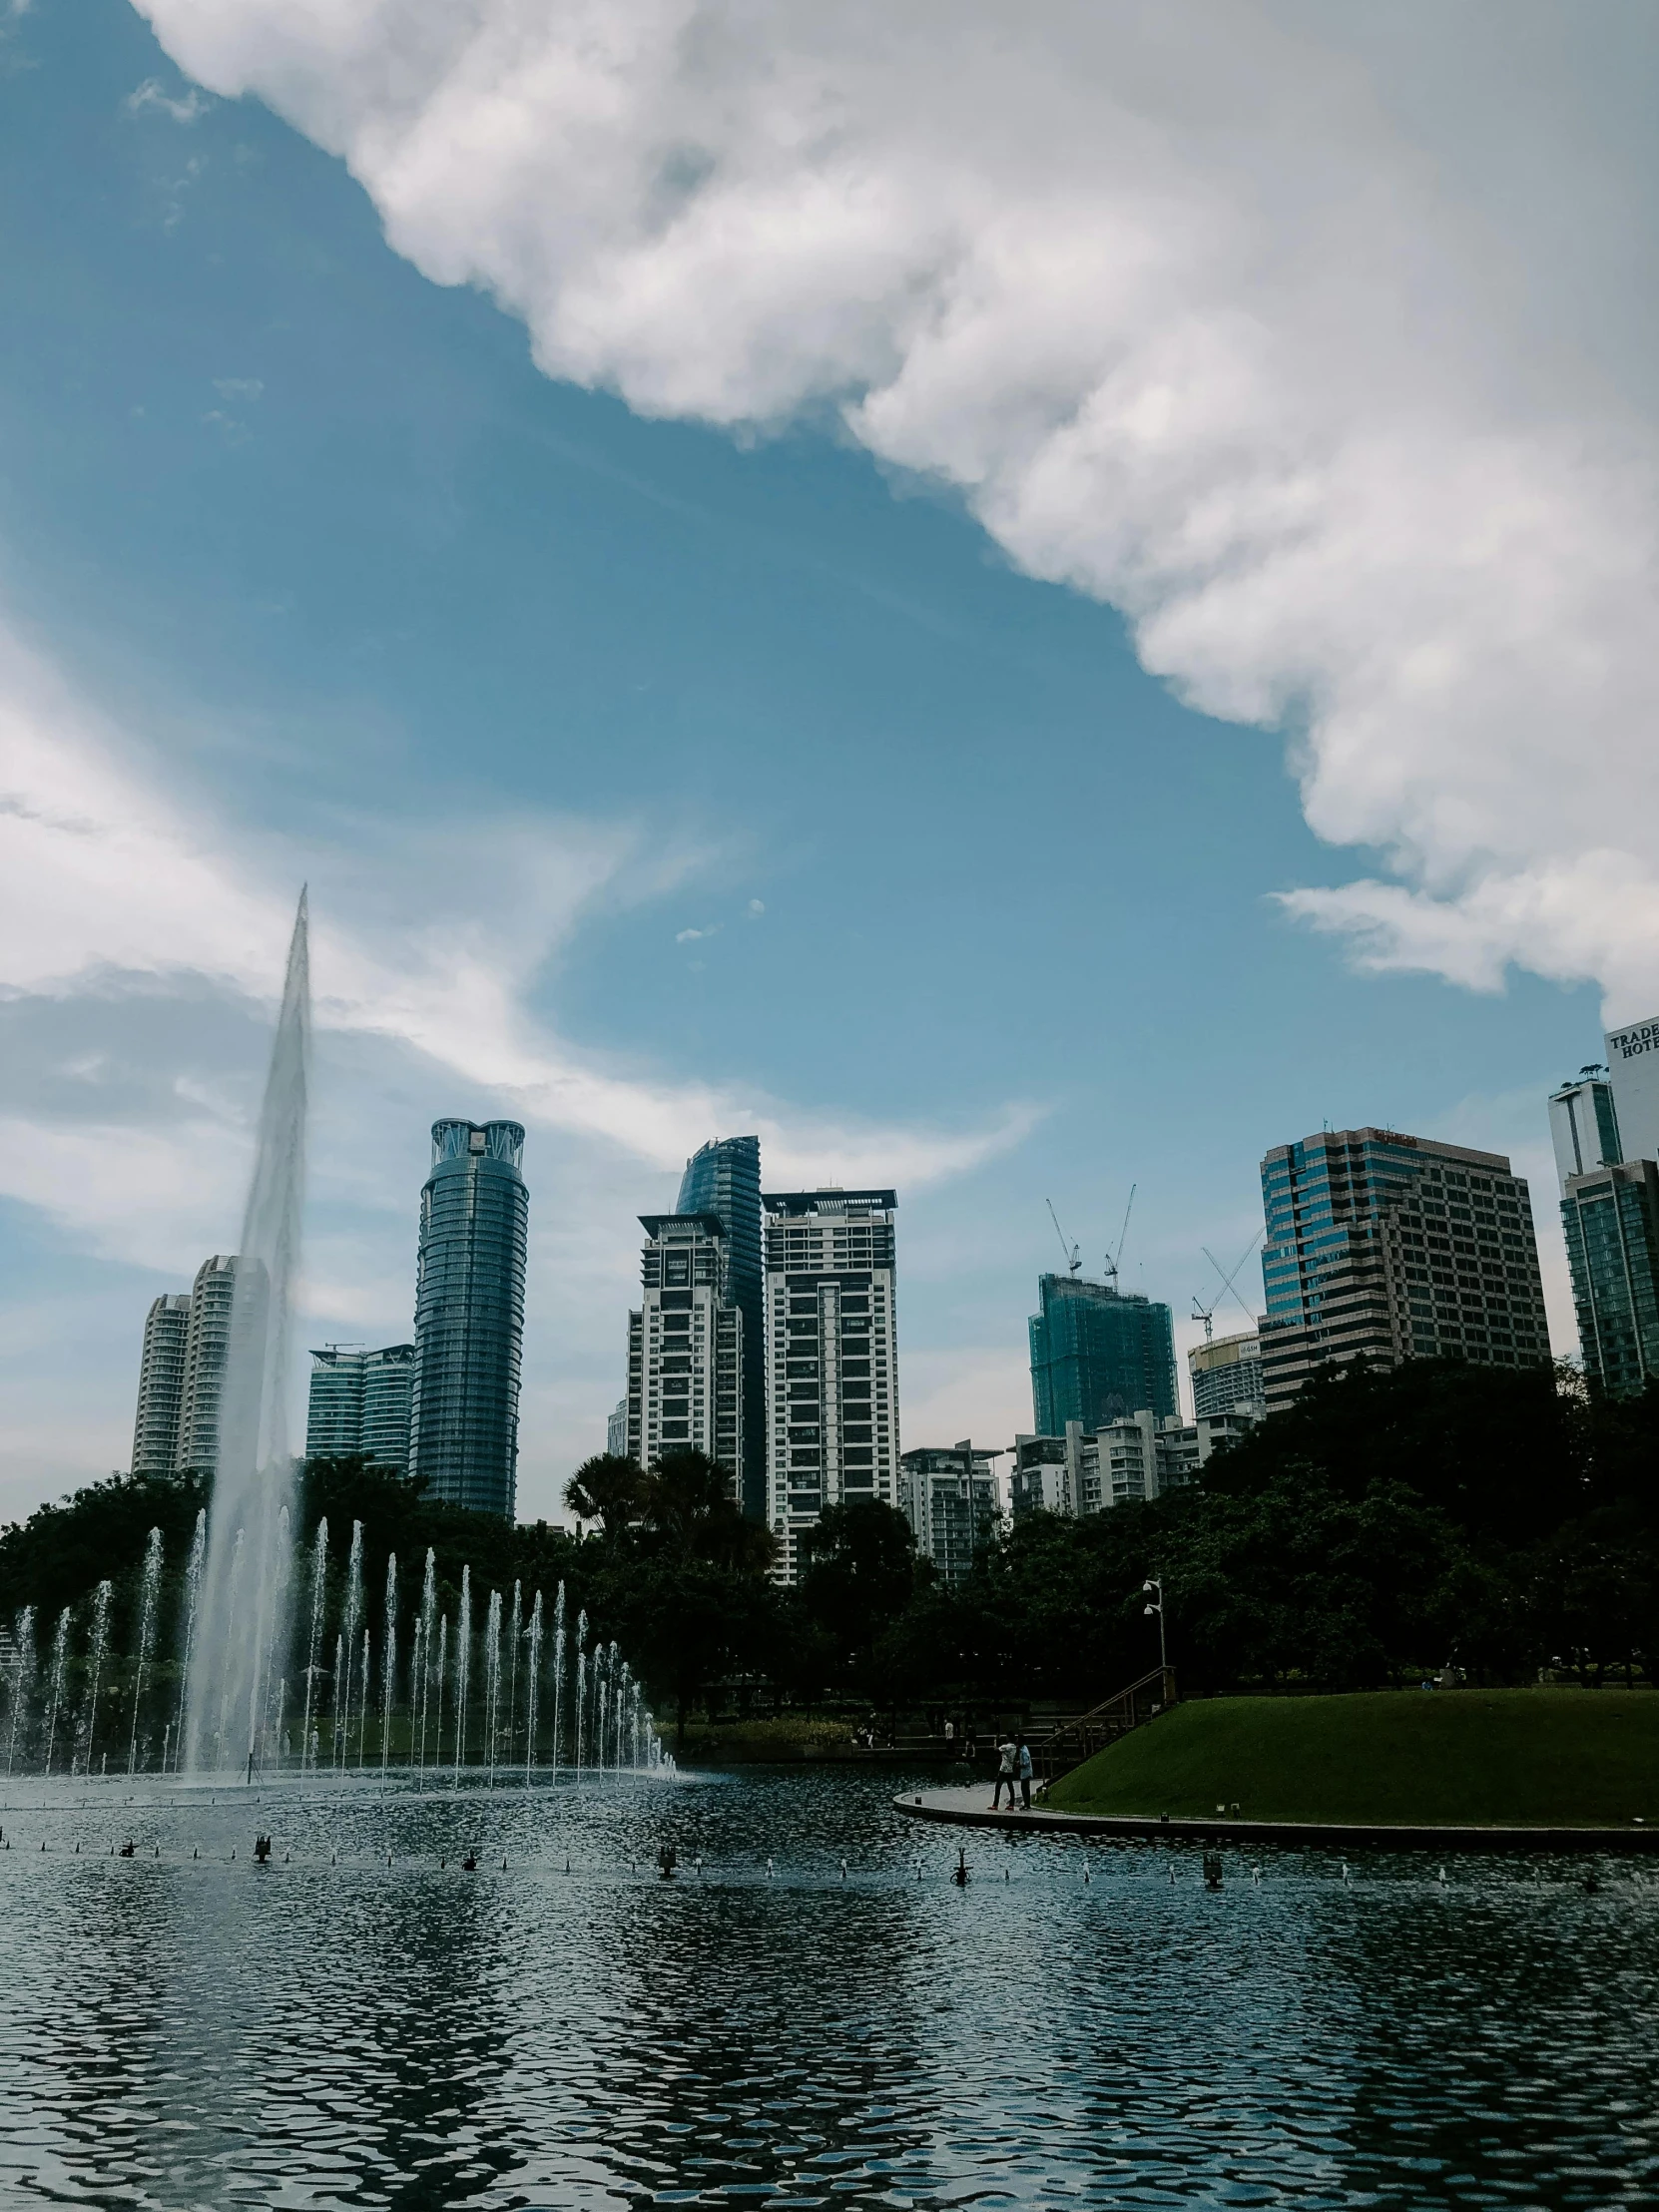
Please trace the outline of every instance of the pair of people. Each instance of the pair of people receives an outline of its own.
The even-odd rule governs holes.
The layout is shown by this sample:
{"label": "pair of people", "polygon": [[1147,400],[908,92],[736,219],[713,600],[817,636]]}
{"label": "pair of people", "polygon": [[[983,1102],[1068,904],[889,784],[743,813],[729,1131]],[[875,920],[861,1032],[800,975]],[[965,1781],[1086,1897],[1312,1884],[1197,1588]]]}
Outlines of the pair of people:
{"label": "pair of people", "polygon": [[1009,1811],[1016,1808],[1015,1790],[1017,1782],[1021,1794],[1023,1810],[1030,1811],[1033,1773],[1032,1754],[1022,1733],[1017,1736],[1005,1736],[997,1748],[998,1768],[993,1794],[992,1811],[999,1810],[1002,1790],[1006,1787]]}

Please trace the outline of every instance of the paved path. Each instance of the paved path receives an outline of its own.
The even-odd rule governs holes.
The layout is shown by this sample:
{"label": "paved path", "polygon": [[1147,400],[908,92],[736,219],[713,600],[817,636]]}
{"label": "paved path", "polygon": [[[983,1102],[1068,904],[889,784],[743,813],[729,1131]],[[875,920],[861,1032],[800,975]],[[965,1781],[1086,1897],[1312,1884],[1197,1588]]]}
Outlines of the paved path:
{"label": "paved path", "polygon": [[1196,1820],[1093,1816],[1035,1807],[1031,1812],[991,1811],[989,1787],[982,1784],[906,1793],[893,1801],[896,1809],[911,1819],[1010,1832],[1064,1833],[1153,1842],[1177,1840],[1245,1845],[1311,1845],[1331,1849],[1437,1849],[1443,1851],[1586,1852],[1649,1853],[1659,1851],[1659,1826],[1542,1828],[1332,1825],[1256,1822],[1224,1817]]}

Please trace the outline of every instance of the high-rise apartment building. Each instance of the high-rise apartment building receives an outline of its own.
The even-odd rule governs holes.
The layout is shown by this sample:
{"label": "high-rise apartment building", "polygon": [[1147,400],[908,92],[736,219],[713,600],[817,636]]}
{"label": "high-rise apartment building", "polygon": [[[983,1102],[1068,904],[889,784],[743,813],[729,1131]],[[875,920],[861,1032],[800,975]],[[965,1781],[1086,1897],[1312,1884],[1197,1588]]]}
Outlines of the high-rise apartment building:
{"label": "high-rise apartment building", "polygon": [[178,1471],[210,1475],[217,1469],[220,1407],[231,1341],[236,1288],[241,1261],[235,1255],[216,1255],[205,1262],[195,1278],[191,1295],[175,1463]]}
{"label": "high-rise apartment building", "polygon": [[626,1395],[620,1399],[607,1417],[606,1452],[614,1456],[627,1456],[629,1451],[628,1426],[628,1399]]}
{"label": "high-rise apartment building", "polygon": [[976,1449],[968,1439],[947,1448],[919,1448],[900,1454],[897,1504],[908,1520],[920,1555],[931,1562],[945,1582],[959,1582],[969,1573],[975,1552],[991,1538],[1000,1522],[1000,1511],[994,1462],[1001,1453]]}
{"label": "high-rise apartment building", "polygon": [[1457,1357],[1478,1364],[1515,1368],[1546,1364],[1550,1354],[1528,1190],[1505,1157],[1370,1127],[1322,1134],[1270,1150],[1261,1164],[1267,1230],[1262,1263],[1267,1310],[1261,1331],[1265,1394],[1270,1413],[1288,1404],[1311,1375],[1361,1358],[1386,1369],[1410,1358]]}
{"label": "high-rise apartment building", "polygon": [[766,1377],[762,1349],[765,1338],[765,1297],[760,1142],[754,1135],[710,1140],[687,1162],[676,1206],[678,1215],[714,1214],[724,1224],[728,1297],[743,1313],[745,1346],[741,1497],[745,1514],[760,1521],[767,1519]]}
{"label": "high-rise apartment building", "polygon": [[517,1122],[442,1119],[432,1126],[433,1161],[420,1201],[410,1463],[437,1500],[512,1517],[515,1501],[519,1395],[528,1234],[528,1195],[521,1171],[524,1130]]}
{"label": "high-rise apartment building", "polygon": [[355,1347],[330,1346],[311,1353],[305,1455],[310,1458],[358,1456],[387,1471],[408,1472],[415,1348],[410,1343],[370,1351]]}
{"label": "high-rise apartment building", "polygon": [[894,1505],[899,1444],[893,1190],[824,1190],[766,1196],[767,1401],[771,1525],[781,1547],[777,1572],[787,1582],[797,1578],[800,1536],[829,1506],[856,1498],[877,1498]]}
{"label": "high-rise apartment building", "polygon": [[170,1475],[175,1471],[184,1388],[191,1297],[187,1294],[166,1294],[153,1301],[145,1325],[131,1466],[135,1475]]}
{"label": "high-rise apartment building", "polygon": [[1074,1419],[1090,1432],[1114,1418],[1145,1407],[1162,1416],[1173,1416],[1179,1408],[1171,1309],[1139,1294],[1122,1294],[1115,1285],[1073,1276],[1044,1275],[1039,1278],[1039,1314],[1029,1319],[1030,1361],[1035,1430],[1041,1434],[1060,1435]]}
{"label": "high-rise apartment building", "polygon": [[1255,1420],[1265,1417],[1266,1406],[1259,1333],[1251,1332],[1208,1340],[1190,1347],[1187,1356],[1196,1417],[1205,1418],[1239,1410]]}
{"label": "high-rise apartment building", "polygon": [[644,1466],[677,1449],[698,1449],[730,1470],[734,1498],[739,1495],[743,1447],[743,1371],[746,1355],[744,1315],[730,1296],[730,1264],[725,1224],[717,1213],[640,1216],[648,1240],[642,1250],[642,1304],[630,1314],[626,1448]]}
{"label": "high-rise apartment building", "polygon": [[1560,1206],[1585,1376],[1611,1395],[1635,1394],[1659,1374],[1659,1167],[1649,1158],[1608,1165],[1567,1178]]}

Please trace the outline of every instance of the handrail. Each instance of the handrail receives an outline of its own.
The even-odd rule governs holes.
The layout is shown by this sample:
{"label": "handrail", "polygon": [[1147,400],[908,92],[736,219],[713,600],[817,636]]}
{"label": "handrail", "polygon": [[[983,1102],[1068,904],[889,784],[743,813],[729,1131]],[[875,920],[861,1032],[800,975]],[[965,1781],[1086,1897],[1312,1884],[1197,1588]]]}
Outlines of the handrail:
{"label": "handrail", "polygon": [[[1062,1724],[1032,1747],[1033,1764],[1044,1787],[1061,1775],[1177,1702],[1175,1669],[1161,1665],[1076,1719]],[[1067,1758],[1064,1767],[1057,1764],[1068,1739],[1074,1739],[1077,1756]]]}

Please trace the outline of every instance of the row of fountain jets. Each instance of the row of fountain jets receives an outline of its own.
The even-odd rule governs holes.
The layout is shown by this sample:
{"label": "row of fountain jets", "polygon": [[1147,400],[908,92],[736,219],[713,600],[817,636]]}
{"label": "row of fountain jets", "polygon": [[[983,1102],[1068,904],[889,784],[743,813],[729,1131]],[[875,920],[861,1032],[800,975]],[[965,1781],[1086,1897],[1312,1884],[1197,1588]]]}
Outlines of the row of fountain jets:
{"label": "row of fountain jets", "polygon": [[[295,1703],[300,1725],[298,1764],[308,1772],[320,1757],[320,1693],[326,1673],[331,1697],[330,1758],[339,1767],[347,1756],[354,1712],[362,1765],[371,1686],[372,1634],[362,1607],[360,1529],[354,1529],[346,1606],[330,1671],[320,1647],[327,1534],[320,1525],[314,1545],[305,1664],[296,1681],[286,1672],[296,1651],[293,1560],[294,1464],[287,1442],[293,1303],[300,1253],[310,1041],[307,899],[302,890],[293,925],[242,1232],[222,1392],[211,1511],[199,1519],[191,1558],[180,1708],[164,1739],[164,1761],[175,1771],[257,1771],[283,1761]],[[430,1552],[410,1666],[415,1765],[424,1773],[429,1739],[435,1763],[441,1756],[447,1689],[455,1779],[466,1764],[473,1651],[470,1574],[463,1574],[452,1652],[448,1618],[436,1619]],[[589,1653],[579,1620],[572,1695],[577,1764],[622,1763],[625,1738],[639,1763],[657,1760],[655,1732],[614,1645]],[[507,1637],[509,1737],[516,1738],[516,1694],[522,1642],[527,1645],[527,1764],[534,1764],[544,1616],[538,1591],[525,1626],[516,1585]],[[138,1770],[142,1679],[152,1662],[161,1574],[161,1536],[153,1530],[146,1562],[129,1768]],[[87,1697],[75,1736],[90,1762],[108,1656],[111,1584],[96,1590]],[[491,1593],[483,1632],[485,1762],[494,1777],[503,1651],[500,1595]],[[388,1762],[397,1667],[393,1561],[380,1673],[382,1766]],[[47,1764],[54,1756],[66,1676],[68,1614],[59,1618],[49,1670],[45,1722]],[[33,1616],[20,1625],[10,1744],[15,1758],[24,1704],[25,1640],[33,1679]],[[552,1627],[556,1758],[565,1685],[561,1588]]]}
{"label": "row of fountain jets", "polygon": [[[353,1521],[342,1612],[329,1655],[324,1642],[330,1528],[323,1517],[309,1549],[309,1598],[302,1666],[291,1680],[277,1648],[267,1653],[260,1672],[268,1690],[247,1758],[247,1773],[408,1769],[420,1784],[445,1772],[457,1788],[471,1760],[493,1789],[498,1777],[551,1769],[660,1771],[671,1767],[637,1679],[614,1642],[589,1644],[585,1609],[567,1638],[565,1584],[559,1583],[548,1620],[540,1588],[533,1592],[527,1614],[518,1580],[504,1609],[501,1591],[489,1591],[481,1630],[475,1631],[470,1567],[463,1566],[456,1619],[438,1611],[434,1552],[426,1550],[420,1602],[404,1660],[397,1554],[388,1554],[378,1648],[364,1598],[362,1523]],[[110,1581],[97,1585],[80,1711],[69,1710],[71,1608],[59,1614],[44,1677],[38,1683],[34,1607],[25,1608],[16,1624],[7,1746],[7,1775],[36,1748],[49,1775],[61,1755],[65,1771],[93,1772],[101,1701],[110,1699]],[[218,1713],[193,1719],[190,1703],[209,1543],[206,1511],[199,1514],[185,1579],[177,1709],[163,1729],[159,1771],[222,1770],[236,1761],[229,1685],[221,1683]],[[153,1733],[145,1735],[146,1693],[154,1678],[163,1568],[162,1531],[150,1530],[141,1581],[124,1770],[131,1776],[152,1769]],[[287,1617],[281,1604],[270,1608],[273,1624]],[[481,1701],[472,1668],[481,1659]]]}

